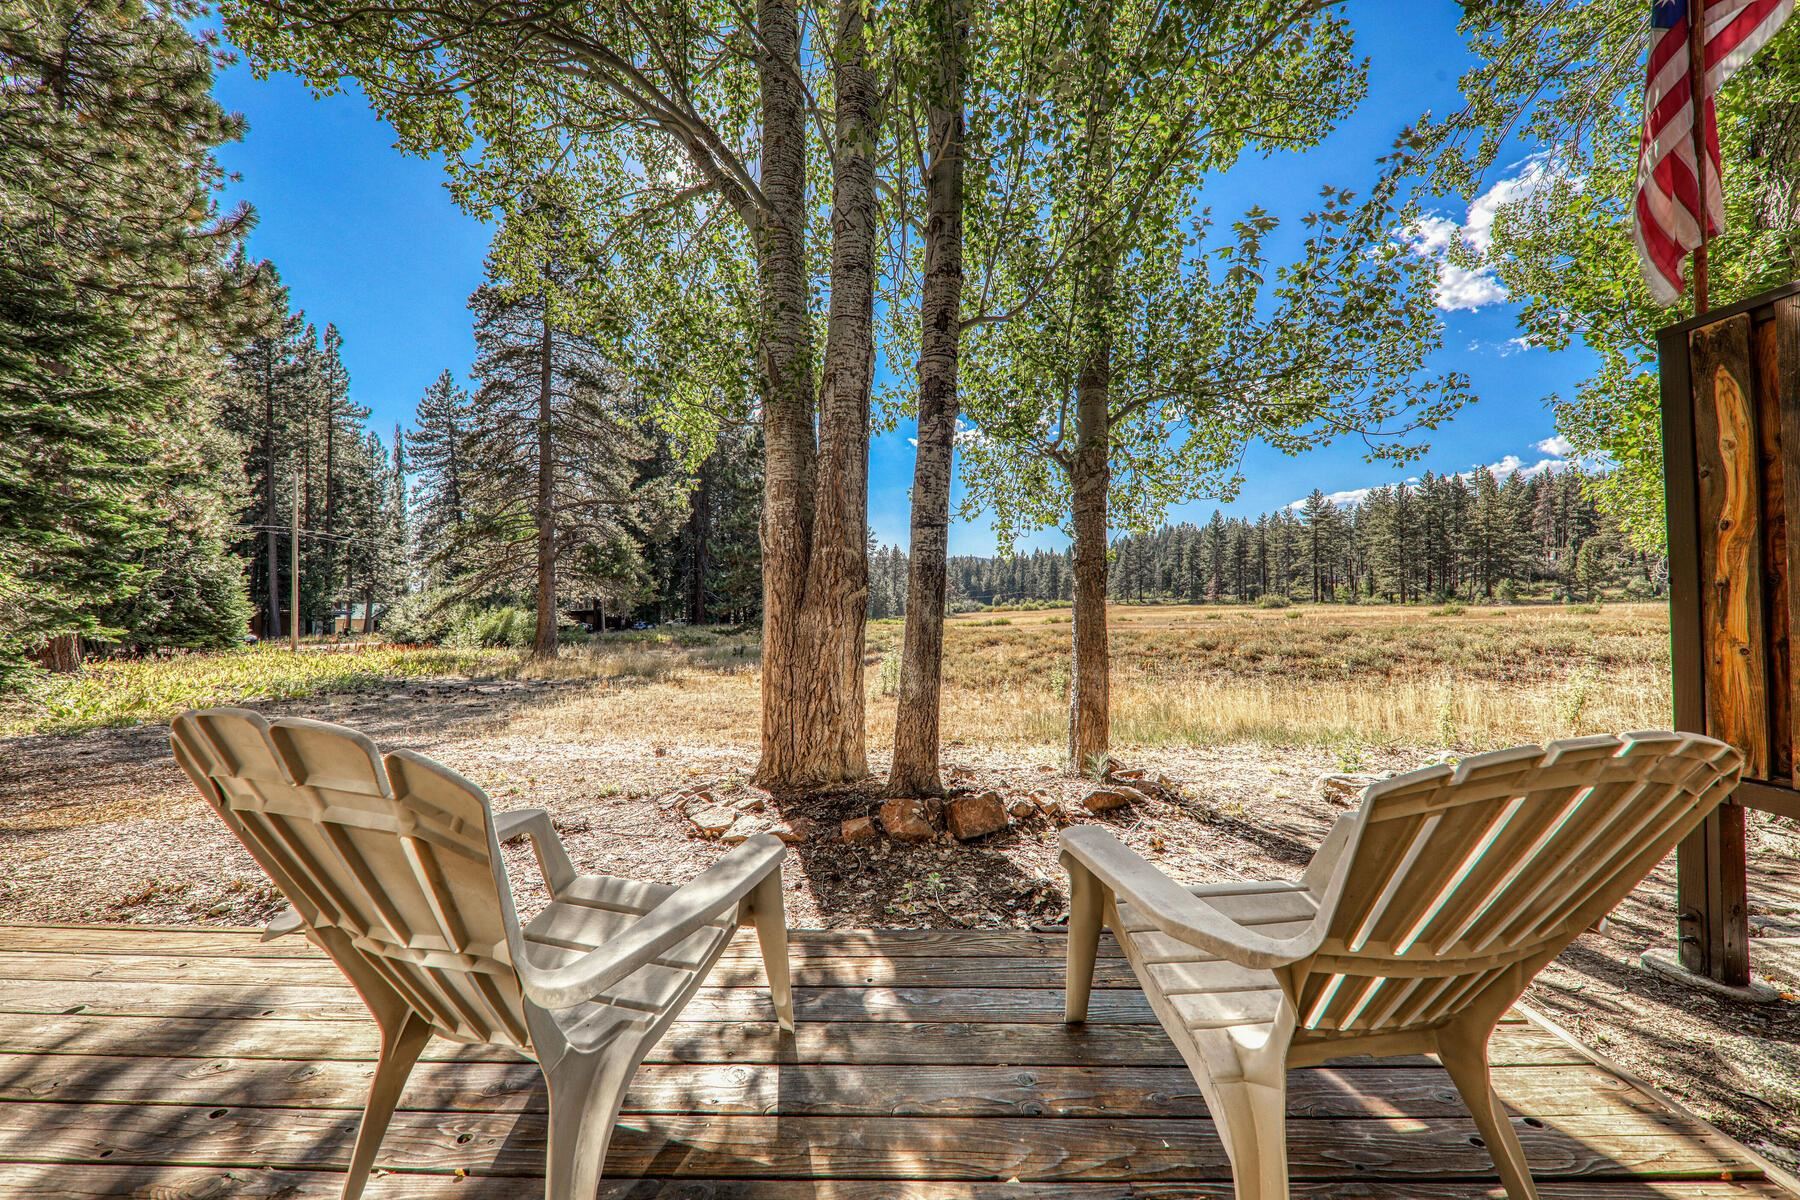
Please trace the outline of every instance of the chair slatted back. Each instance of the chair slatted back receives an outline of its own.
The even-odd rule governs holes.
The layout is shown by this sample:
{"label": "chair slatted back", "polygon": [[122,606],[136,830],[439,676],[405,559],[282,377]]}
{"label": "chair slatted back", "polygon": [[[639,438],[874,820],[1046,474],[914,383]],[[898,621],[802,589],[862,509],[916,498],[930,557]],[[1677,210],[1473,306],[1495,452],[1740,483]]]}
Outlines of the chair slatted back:
{"label": "chair slatted back", "polygon": [[1365,793],[1358,837],[1339,868],[1339,892],[1320,952],[1288,973],[1287,984],[1301,1030],[1320,1036],[1362,1035],[1439,1025],[1475,1003],[1510,1005],[1534,972],[1624,898],[1735,786],[1741,757],[1725,744],[1693,734],[1646,733],[1576,739],[1473,756],[1455,767],[1431,767],[1372,785]]}
{"label": "chair slatted back", "polygon": [[177,717],[171,733],[176,757],[207,799],[366,998],[385,990],[452,1040],[531,1047],[507,928],[516,923],[505,884],[490,855],[490,814],[485,795],[474,784],[421,756],[402,751],[382,757],[369,739],[342,727],[293,718],[270,723],[249,710],[215,709]]}

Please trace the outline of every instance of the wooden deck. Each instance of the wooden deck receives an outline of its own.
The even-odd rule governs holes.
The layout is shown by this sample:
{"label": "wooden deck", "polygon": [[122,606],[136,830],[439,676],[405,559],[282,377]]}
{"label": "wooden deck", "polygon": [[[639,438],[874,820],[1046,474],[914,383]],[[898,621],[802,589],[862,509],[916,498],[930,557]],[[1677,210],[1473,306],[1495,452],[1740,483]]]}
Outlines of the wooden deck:
{"label": "wooden deck", "polygon": [[[1166,1200],[1231,1196],[1226,1157],[1192,1081],[1110,943],[1098,968],[1091,1025],[1070,1030],[1060,1023],[1061,937],[1030,932],[812,932],[794,937],[799,1033],[783,1037],[772,1022],[753,947],[739,942],[637,1078],[608,1163],[607,1200]],[[265,945],[241,930],[0,926],[0,1197],[69,1200],[118,1195],[173,1200],[336,1198],[375,1051],[375,1028],[333,967],[296,938]],[[1497,1076],[1547,1200],[1789,1196],[1747,1150],[1602,1067],[1551,1030],[1516,1017],[1494,1039]],[[1424,1058],[1344,1062],[1292,1075],[1289,1130],[1295,1196],[1458,1200],[1499,1194],[1489,1160],[1444,1071]],[[369,1200],[523,1200],[537,1196],[544,1149],[544,1091],[534,1066],[507,1055],[438,1043],[415,1072],[387,1138]]]}

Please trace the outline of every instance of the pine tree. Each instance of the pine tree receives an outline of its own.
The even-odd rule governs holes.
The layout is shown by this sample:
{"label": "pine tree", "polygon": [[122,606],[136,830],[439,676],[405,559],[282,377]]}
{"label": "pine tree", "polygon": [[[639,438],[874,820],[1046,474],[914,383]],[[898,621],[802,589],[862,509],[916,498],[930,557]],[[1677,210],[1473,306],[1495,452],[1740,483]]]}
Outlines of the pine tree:
{"label": "pine tree", "polygon": [[464,478],[468,471],[466,455],[472,402],[468,392],[457,385],[451,372],[446,368],[428,388],[417,404],[409,445],[411,470],[418,476],[415,489],[417,549],[428,586],[449,585],[462,575],[464,569],[455,555],[467,521]]}
{"label": "pine tree", "polygon": [[218,356],[254,317],[261,271],[240,253],[249,211],[220,212],[214,198],[223,178],[211,151],[242,129],[211,97],[211,59],[173,11],[127,0],[77,4],[56,1],[0,25],[0,214],[0,291],[6,439],[0,457],[6,511],[0,533],[0,687],[23,676],[27,655],[50,642],[44,657],[63,669],[79,664],[81,636],[212,644],[242,632],[218,530],[230,505],[230,473],[214,469],[223,448],[212,437]]}
{"label": "pine tree", "polygon": [[561,328],[542,296],[517,295],[490,283],[472,296],[478,354],[474,374],[478,384],[469,413],[467,472],[461,482],[468,520],[454,550],[468,566],[454,586],[459,597],[516,594],[533,596],[539,616],[533,651],[542,656],[556,652],[559,605],[564,598],[592,599],[616,608],[633,603],[650,589],[642,548],[668,531],[677,499],[674,479],[641,480],[637,464],[653,452],[639,415],[629,409],[624,380],[592,338]]}

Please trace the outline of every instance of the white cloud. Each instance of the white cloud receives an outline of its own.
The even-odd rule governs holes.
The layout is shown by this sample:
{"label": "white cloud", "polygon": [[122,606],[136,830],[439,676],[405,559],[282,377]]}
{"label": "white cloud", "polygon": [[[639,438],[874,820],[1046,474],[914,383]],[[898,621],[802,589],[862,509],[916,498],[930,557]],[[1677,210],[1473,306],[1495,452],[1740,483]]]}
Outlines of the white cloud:
{"label": "white cloud", "polygon": [[[1328,493],[1325,499],[1336,507],[1354,507],[1362,503],[1373,490],[1374,486],[1358,488]],[[1290,503],[1287,508],[1297,511],[1303,509],[1308,502],[1308,498],[1301,498]]]}
{"label": "white cloud", "polygon": [[[1594,466],[1590,461],[1571,458],[1572,446],[1559,434],[1533,443],[1532,449],[1545,456],[1529,463],[1519,454],[1508,454],[1493,462],[1476,466],[1458,473],[1466,481],[1471,481],[1479,471],[1487,471],[1498,483],[1517,473],[1525,480],[1578,464]],[[1376,487],[1368,486],[1329,493],[1326,498],[1338,507],[1353,507],[1362,503]],[[1303,509],[1307,501],[1302,498],[1291,502],[1285,507],[1297,511]],[[1419,481],[1416,476],[1403,481],[1407,487],[1416,487]]]}
{"label": "white cloud", "polygon": [[[1492,248],[1494,223],[1501,207],[1528,198],[1560,177],[1560,171],[1548,154],[1540,153],[1522,160],[1517,173],[1495,183],[1470,204],[1461,223],[1441,215],[1425,215],[1404,235],[1404,240],[1417,256],[1438,259],[1437,307],[1446,311],[1472,311],[1508,300],[1509,293],[1483,259]],[[1475,267],[1450,262],[1450,251],[1458,245],[1476,257]]]}

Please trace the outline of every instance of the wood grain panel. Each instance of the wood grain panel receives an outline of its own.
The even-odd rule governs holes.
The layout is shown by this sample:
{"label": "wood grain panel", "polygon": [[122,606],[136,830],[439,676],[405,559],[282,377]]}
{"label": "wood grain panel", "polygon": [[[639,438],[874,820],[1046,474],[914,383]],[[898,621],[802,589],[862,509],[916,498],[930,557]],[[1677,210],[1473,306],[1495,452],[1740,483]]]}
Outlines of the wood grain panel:
{"label": "wood grain panel", "polygon": [[1794,600],[1790,562],[1787,495],[1790,489],[1784,450],[1788,445],[1800,450],[1800,440],[1788,441],[1784,425],[1778,377],[1777,326],[1773,319],[1757,320],[1751,326],[1752,369],[1751,374],[1758,444],[1761,556],[1767,653],[1767,692],[1769,711],[1769,777],[1792,781],[1796,739],[1790,643]]}
{"label": "wood grain panel", "polygon": [[1785,542],[1785,615],[1789,636],[1786,702],[1787,725],[1774,722],[1774,736],[1788,742],[1790,764],[1800,763],[1800,682],[1794,675],[1792,639],[1800,628],[1800,565],[1800,302],[1790,297],[1772,304],[1769,319],[1759,326],[1757,348],[1758,397],[1768,396],[1779,417],[1784,465],[1782,477],[1783,515],[1788,536]]}
{"label": "wood grain panel", "polygon": [[1765,635],[1763,615],[1757,439],[1750,366],[1750,318],[1739,315],[1692,332],[1690,341],[1701,542],[1701,592],[1705,650],[1707,732],[1738,747],[1746,755],[1746,776],[1766,780],[1770,769]]}

